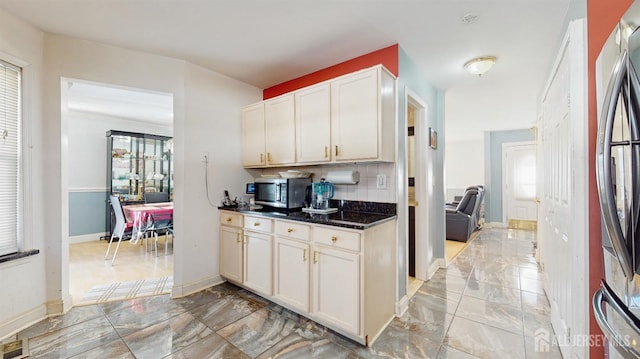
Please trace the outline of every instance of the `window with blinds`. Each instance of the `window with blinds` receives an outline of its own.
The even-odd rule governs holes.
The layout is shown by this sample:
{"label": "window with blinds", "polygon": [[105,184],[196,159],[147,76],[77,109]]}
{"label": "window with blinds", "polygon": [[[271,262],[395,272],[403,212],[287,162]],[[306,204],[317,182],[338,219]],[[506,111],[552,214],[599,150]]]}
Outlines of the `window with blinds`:
{"label": "window with blinds", "polygon": [[19,201],[20,187],[20,161],[21,135],[20,131],[21,113],[21,68],[0,60],[0,255],[18,252],[20,240],[20,221],[21,213]]}

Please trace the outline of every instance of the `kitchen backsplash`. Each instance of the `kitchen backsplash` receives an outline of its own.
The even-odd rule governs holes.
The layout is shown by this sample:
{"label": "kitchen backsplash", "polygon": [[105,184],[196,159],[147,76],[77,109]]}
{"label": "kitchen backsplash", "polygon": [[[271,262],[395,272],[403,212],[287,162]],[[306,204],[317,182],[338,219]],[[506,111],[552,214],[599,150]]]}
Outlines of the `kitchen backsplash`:
{"label": "kitchen backsplash", "polygon": [[[377,202],[396,203],[397,199],[396,194],[397,184],[395,163],[375,163],[371,164],[347,164],[341,165],[307,166],[284,168],[271,168],[262,170],[262,174],[278,174],[278,172],[292,169],[309,172],[313,173],[312,180],[317,183],[322,178],[326,177],[329,171],[358,171],[360,174],[360,182],[356,185],[335,185],[335,194],[334,199],[340,199],[354,201],[364,201]],[[385,188],[378,188],[377,183],[377,175],[384,175],[386,178],[386,184]]]}

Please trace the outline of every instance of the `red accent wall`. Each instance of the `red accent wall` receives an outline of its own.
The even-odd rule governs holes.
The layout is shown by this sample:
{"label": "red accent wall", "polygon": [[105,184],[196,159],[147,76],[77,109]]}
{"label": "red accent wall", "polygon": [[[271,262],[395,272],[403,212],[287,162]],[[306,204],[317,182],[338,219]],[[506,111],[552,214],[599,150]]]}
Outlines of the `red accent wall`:
{"label": "red accent wall", "polygon": [[[595,63],[603,45],[618,21],[634,0],[587,0],[588,71],[588,134],[589,168],[589,261],[590,265],[589,276],[589,292],[591,298],[599,286],[604,274],[603,256],[601,244],[601,230],[600,209],[596,182],[595,155],[597,131],[597,112],[595,78]],[[603,335],[594,318],[592,307],[590,305],[590,330],[592,335]],[[605,358],[605,347],[591,346],[590,351],[590,358]]]}
{"label": "red accent wall", "polygon": [[399,47],[398,43],[394,45],[384,48],[320,70],[270,87],[263,90],[263,99],[268,99],[311,85],[362,69],[370,67],[378,64],[382,64],[397,77],[398,75]]}

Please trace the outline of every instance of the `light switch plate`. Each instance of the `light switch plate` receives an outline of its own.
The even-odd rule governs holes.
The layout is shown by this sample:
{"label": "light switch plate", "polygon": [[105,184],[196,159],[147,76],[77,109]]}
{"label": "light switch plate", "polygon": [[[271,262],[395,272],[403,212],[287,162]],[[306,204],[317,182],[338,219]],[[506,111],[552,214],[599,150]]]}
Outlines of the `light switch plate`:
{"label": "light switch plate", "polygon": [[378,174],[376,184],[378,185],[375,187],[382,189],[386,188],[387,186],[387,182],[386,175],[382,174]]}

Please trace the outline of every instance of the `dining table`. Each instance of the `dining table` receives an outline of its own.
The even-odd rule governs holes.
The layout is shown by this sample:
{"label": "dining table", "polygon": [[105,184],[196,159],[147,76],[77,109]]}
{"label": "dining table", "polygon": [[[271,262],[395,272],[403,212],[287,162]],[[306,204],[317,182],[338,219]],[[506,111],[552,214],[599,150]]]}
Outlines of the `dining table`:
{"label": "dining table", "polygon": [[123,210],[127,223],[132,223],[132,230],[131,243],[135,244],[153,224],[153,215],[173,215],[173,202],[160,202],[156,203],[150,203],[140,204],[124,205]]}

